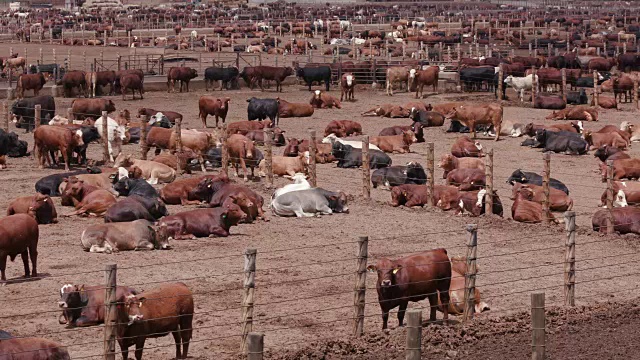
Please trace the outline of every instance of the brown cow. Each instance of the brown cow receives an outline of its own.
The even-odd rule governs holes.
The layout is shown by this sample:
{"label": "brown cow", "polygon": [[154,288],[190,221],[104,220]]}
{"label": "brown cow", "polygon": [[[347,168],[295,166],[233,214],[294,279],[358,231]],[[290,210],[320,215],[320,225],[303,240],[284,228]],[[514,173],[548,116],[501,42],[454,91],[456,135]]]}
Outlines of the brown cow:
{"label": "brown cow", "polygon": [[[617,102],[615,97],[608,97],[600,95],[598,97],[598,106],[599,106],[604,109],[617,109]],[[595,100],[593,96],[590,103],[591,106],[595,106]]]}
{"label": "brown cow", "polygon": [[396,152],[399,153],[405,153],[410,152],[410,145],[417,142],[417,139],[414,132],[410,130],[406,130],[408,131],[403,131],[402,135],[380,136],[374,136],[370,138],[370,143],[375,145],[379,147],[382,151],[390,153]]}
{"label": "brown cow", "polygon": [[485,186],[485,181],[486,179],[484,170],[475,169],[460,168],[462,169],[455,169],[449,172],[446,178],[446,185],[452,185],[456,186],[462,191],[468,191],[479,190]]}
{"label": "brown cow", "polygon": [[83,189],[84,185],[84,181],[80,180],[70,185],[71,185],[69,189],[65,191],[65,196],[70,196],[81,201],[75,206],[76,210],[70,213],[61,216],[66,217],[77,215],[85,215],[101,216],[107,211],[109,207],[116,203],[116,200],[112,193],[106,190],[100,189],[92,191],[80,198],[77,198],[81,192],[86,192]]}
{"label": "brown cow", "polygon": [[594,58],[590,60],[589,61],[587,65],[589,71],[592,72],[595,70],[598,71],[609,72],[613,66],[615,66],[617,62],[615,57],[614,57],[606,59],[602,58]]}
{"label": "brown cow", "polygon": [[20,337],[16,338],[1,339],[2,346],[0,349],[0,359],[5,360],[28,360],[45,359],[70,360],[71,358],[65,346],[57,342],[43,338],[31,337]]}
{"label": "brown cow", "polygon": [[471,137],[475,139],[476,134],[475,129],[475,125],[484,124],[493,125],[495,133],[495,141],[499,140],[500,131],[503,117],[503,105],[490,103],[491,104],[479,105],[464,105],[453,107],[455,108],[444,116],[449,119],[456,119],[462,124],[468,127],[470,131]]}
{"label": "brown cow", "polygon": [[[62,154],[65,162],[65,170],[69,172],[69,162],[74,148],[84,145],[82,138],[82,130],[72,131],[63,127],[47,125],[43,125],[35,129],[34,134],[34,152],[39,163],[39,168],[44,168],[45,160],[50,161],[49,152],[55,152],[59,150]],[[55,157],[52,161],[56,162]]]}
{"label": "brown cow", "polygon": [[[532,201],[534,195],[532,190],[530,188],[520,187],[516,193],[512,208],[512,219],[519,222],[534,223],[539,223],[546,219],[547,214],[543,213],[542,205],[536,202]],[[552,214],[548,213],[552,221],[555,220]]]}
{"label": "brown cow", "polygon": [[151,126],[148,131],[146,140],[147,146],[144,150],[145,154],[153,147],[155,147],[155,154],[159,155],[162,149],[168,149],[171,137],[175,130],[163,128],[155,126]]}
{"label": "brown cow", "polygon": [[[635,180],[636,179],[640,179],[640,159],[634,158],[627,158],[621,159],[613,160],[613,172],[612,177],[614,180],[627,179]],[[601,163],[600,166],[602,177],[602,181],[603,183],[607,181],[607,167],[608,167],[606,163]]]}
{"label": "brown cow", "polygon": [[431,66],[425,70],[419,70],[411,69],[409,72],[409,87],[414,87],[415,85],[416,91],[415,99],[423,96],[423,89],[425,85],[433,85],[433,91],[437,92],[439,77],[440,68],[437,66]]}
{"label": "brown cow", "polygon": [[[266,137],[264,130],[251,130],[244,135],[252,141],[257,145],[264,145]],[[277,127],[272,129],[273,133],[272,144],[275,146],[285,146],[285,139],[284,135],[285,131]]]}
{"label": "brown cow", "polygon": [[[97,325],[104,323],[104,311],[105,313],[104,298],[105,294],[104,285],[95,286],[66,284],[61,287],[60,291],[61,301],[58,302],[58,306],[62,309],[62,313],[59,319],[59,323],[74,327],[83,327]],[[136,290],[132,288],[121,286],[116,286],[116,295],[117,298],[126,294],[137,294]]]}
{"label": "brown cow", "polygon": [[167,92],[175,91],[175,82],[178,81],[180,82],[180,92],[184,91],[183,90],[183,84],[186,88],[186,92],[189,92],[189,84],[190,80],[195,78],[198,76],[196,70],[189,67],[171,67],[167,74]]}
{"label": "brown cow", "polygon": [[[640,183],[632,181],[613,181],[612,186],[614,198],[613,199],[613,207],[622,207],[640,204]],[[605,189],[601,196],[601,201],[598,206],[602,206],[606,208],[607,206],[608,189]]]}
{"label": "brown cow", "polygon": [[598,210],[592,217],[592,224],[593,230],[604,234],[608,232],[607,219],[613,217],[613,226],[615,231],[621,234],[631,233],[640,234],[640,209],[636,207],[621,207],[619,208]]}
{"label": "brown cow", "polygon": [[37,74],[21,74],[19,77],[17,82],[16,93],[18,99],[24,98],[24,90],[34,90],[34,96],[38,96],[39,92],[47,81],[45,77],[41,72]]}
{"label": "brown cow", "polygon": [[594,150],[604,146],[614,147],[623,150],[625,150],[630,143],[622,137],[618,132],[611,132],[605,133],[593,132],[588,130],[584,132],[584,138],[586,142],[590,145],[590,150]]}
{"label": "brown cow", "polygon": [[61,80],[56,84],[63,86],[64,97],[71,97],[73,88],[78,88],[80,94],[84,95],[87,94],[87,87],[86,76],[84,71],[70,71],[65,73]]}
{"label": "brown cow", "polygon": [[222,175],[219,176],[213,175],[203,176],[184,179],[179,179],[171,183],[164,186],[159,193],[162,200],[169,205],[194,205],[198,204],[202,201],[189,195],[192,191],[197,187],[199,183],[206,179],[210,179],[213,181],[223,181],[228,182],[229,180],[226,176]]}
{"label": "brown cow", "polygon": [[128,89],[132,91],[133,100],[135,100],[135,90],[139,91],[141,100],[143,98],[144,90],[142,81],[137,75],[133,74],[123,75],[120,79],[121,88],[122,96],[123,100],[125,100],[125,96]]}
{"label": "brown cow", "polygon": [[[616,133],[620,135],[627,143],[627,146],[631,147],[631,134],[627,131],[620,129],[619,129],[614,125],[606,125],[596,132],[597,133]],[[622,124],[621,127],[622,129]]]}
{"label": "brown cow", "polygon": [[45,224],[58,223],[57,214],[54,203],[49,196],[38,193],[34,196],[19,197],[12,201],[7,209],[7,216],[18,214],[27,214],[33,217],[40,224]]}
{"label": "brown cow", "polygon": [[271,127],[271,120],[265,120],[263,121],[242,121],[234,122],[230,123],[227,127],[227,133],[230,135],[235,134],[239,134],[246,135],[249,131],[256,130],[261,130],[266,128]]}
{"label": "brown cow", "polygon": [[412,255],[396,260],[391,260],[384,258],[379,259],[375,265],[368,265],[367,270],[378,274],[376,285],[380,307],[382,311],[383,329],[387,328],[389,310],[399,306],[398,316],[399,326],[403,326],[404,314],[409,301],[416,302],[428,298],[430,307],[430,321],[435,322],[439,295],[443,305],[444,321],[448,319],[449,294],[450,280],[452,275],[451,266],[446,250],[441,248]]}
{"label": "brown cow", "polygon": [[363,134],[361,124],[354,121],[346,120],[333,120],[326,126],[324,136],[327,136],[334,133],[338,137],[344,137],[352,135],[356,135],[355,136]]}
{"label": "brown cow", "polygon": [[[186,130],[182,129],[181,132],[181,137],[182,147],[192,150],[196,154],[197,158],[200,163],[202,172],[205,172],[204,156],[210,148],[214,148],[221,144],[220,139],[220,134],[214,133],[209,133],[192,129]],[[173,151],[177,150],[177,136],[174,131],[171,135],[169,143],[169,149]]]}
{"label": "brown cow", "polygon": [[[254,158],[256,151],[254,142],[249,139],[245,136],[240,134],[232,134],[227,140],[227,144],[229,160],[236,171],[236,176],[239,176],[238,165],[241,165],[244,173],[244,180],[248,182],[248,174],[246,165],[246,161]],[[252,178],[254,169],[252,167]]]}
{"label": "brown cow", "polygon": [[598,121],[598,112],[595,107],[583,106],[575,106],[570,108],[569,108],[558,111],[554,111],[544,119],[548,120],[571,120],[594,121]]}
{"label": "brown cow", "polygon": [[189,149],[185,149],[180,153],[173,154],[166,152],[162,153],[151,160],[168,166],[175,170],[178,170],[178,158],[180,158],[180,167],[183,172],[190,174],[191,170],[189,165],[191,160],[197,158],[197,154]]}
{"label": "brown cow", "polygon": [[[567,211],[572,209],[573,205],[573,200],[564,192],[553,187],[549,187],[549,207],[551,211]],[[511,199],[515,200],[520,189],[521,188],[526,188],[530,190],[532,194],[531,201],[541,204],[545,201],[544,196],[543,187],[535,184],[522,184],[515,181],[512,191]]]}
{"label": "brown cow", "polygon": [[347,101],[351,101],[355,100],[354,95],[354,91],[356,83],[356,77],[351,73],[344,73],[341,78],[341,96],[340,101],[344,100],[346,94]]}
{"label": "brown cow", "polygon": [[182,120],[183,119],[183,115],[179,113],[173,111],[157,110],[150,108],[139,108],[137,117],[140,118],[140,117],[145,115],[148,117],[154,116],[159,112],[160,112],[169,119],[172,124],[174,124],[178,119]]}
{"label": "brown cow", "polygon": [[61,183],[59,189],[61,196],[61,206],[77,206],[78,203],[91,192],[92,192],[98,189],[96,186],[86,183],[80,188],[76,189],[76,191],[72,192],[71,189],[73,185],[80,181],[76,176],[72,176],[64,179]]}
{"label": "brown cow", "polygon": [[[288,178],[292,178],[297,173],[307,173],[307,160],[303,152],[296,157],[278,156],[273,156],[272,163],[272,169],[273,175],[282,176]],[[259,176],[263,177],[267,176],[266,167],[266,160],[262,160],[259,165]]]}
{"label": "brown cow", "polygon": [[[391,195],[392,199],[390,204],[395,207],[403,205],[407,207],[422,206],[428,204],[430,195],[426,185],[406,184],[392,187]],[[459,190],[455,186],[439,185],[434,185],[434,192],[431,196],[433,200],[433,204],[444,210],[448,210],[456,206]]]}
{"label": "brown cow", "polygon": [[320,90],[315,90],[315,91],[311,98],[309,103],[315,108],[323,109],[326,108],[331,108],[335,107],[341,110],[341,103],[335,98],[329,94]]}
{"label": "brown cow", "polygon": [[208,115],[214,115],[216,123],[216,128],[218,127],[219,117],[224,125],[226,119],[229,108],[229,103],[231,99],[229,97],[222,99],[204,95],[199,98],[199,116],[202,122],[204,128],[207,128],[206,120]]}
{"label": "brown cow", "polygon": [[284,80],[287,77],[294,74],[292,67],[283,67],[261,66],[257,66],[253,68],[253,75],[250,80],[250,84],[249,84],[252,89],[258,81],[261,91],[264,91],[262,80],[272,80],[276,82],[276,91],[281,93],[282,89],[282,85],[281,84]]}
{"label": "brown cow", "polygon": [[167,225],[169,240],[177,240],[194,239],[198,237],[226,237],[230,235],[229,231],[231,226],[237,226],[241,221],[245,220],[247,216],[238,205],[229,200],[220,207],[194,210],[182,212],[162,218],[160,225]]}
{"label": "brown cow", "polygon": [[[266,220],[264,216],[264,212],[262,208],[264,204],[264,198],[257,193],[244,185],[238,184],[225,183],[213,193],[209,202],[209,207],[218,207],[223,206],[228,199],[240,207],[247,216],[244,222],[250,223],[259,218]],[[215,181],[212,177],[211,182]]]}
{"label": "brown cow", "polygon": [[92,117],[94,119],[100,118],[102,115],[102,111],[106,111],[109,113],[116,111],[115,105],[112,100],[102,99],[74,99],[72,102],[72,111],[74,119],[84,119],[88,117]]}
{"label": "brown cow", "polygon": [[411,108],[407,108],[402,106],[391,104],[384,104],[373,108],[362,113],[361,116],[378,116],[394,118],[402,118],[409,117],[411,112]]}
{"label": "brown cow", "polygon": [[[29,278],[30,276],[37,277],[37,249],[39,234],[38,224],[34,218],[26,214],[15,214],[0,219],[0,284],[6,283],[6,259],[8,256],[12,262],[19,253],[22,257],[25,273],[25,278]],[[32,265],[32,272],[29,271],[28,256],[30,257]]]}
{"label": "brown cow", "polygon": [[92,97],[96,97],[97,89],[100,88],[105,87],[109,84],[109,95],[113,95],[115,90],[116,76],[116,72],[112,70],[106,70],[108,71],[88,72],[86,73],[87,79],[87,84],[90,88]]}
{"label": "brown cow", "polygon": [[461,136],[452,144],[451,153],[454,156],[459,158],[464,157],[483,157],[484,155],[482,146],[477,140],[475,142],[466,136]]}
{"label": "brown cow", "polygon": [[135,355],[137,360],[142,359],[144,345],[147,338],[155,338],[173,334],[176,347],[176,359],[186,359],[193,330],[192,324],[194,311],[194,303],[192,293],[184,283],[168,283],[143,292],[137,295],[131,294],[119,297],[117,301],[117,338],[124,359],[128,359],[128,347],[136,345]]}
{"label": "brown cow", "polygon": [[484,163],[481,159],[477,158],[465,157],[458,158],[450,154],[443,155],[443,156],[438,164],[438,167],[444,169],[443,179],[446,179],[449,172],[455,169],[478,169],[484,171],[485,167]]}
{"label": "brown cow", "polygon": [[387,69],[386,76],[386,89],[387,95],[393,96],[393,85],[396,81],[401,83],[406,82],[407,84],[407,91],[410,91],[409,82],[409,71],[410,71],[409,67],[391,67]]}
{"label": "brown cow", "polygon": [[296,117],[308,117],[314,115],[314,106],[310,104],[302,103],[292,103],[279,98],[276,99],[279,101],[279,117],[283,118]]}

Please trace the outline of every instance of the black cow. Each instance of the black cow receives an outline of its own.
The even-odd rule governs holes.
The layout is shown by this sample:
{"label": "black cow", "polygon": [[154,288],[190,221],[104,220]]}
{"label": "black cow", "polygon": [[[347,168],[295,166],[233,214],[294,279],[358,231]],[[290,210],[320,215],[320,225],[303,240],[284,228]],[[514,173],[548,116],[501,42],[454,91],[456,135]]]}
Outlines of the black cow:
{"label": "black cow", "polygon": [[611,157],[613,157],[612,160],[617,159],[631,158],[628,154],[622,150],[616,147],[604,145],[597,149],[594,153],[594,157],[598,158],[600,161],[605,162]]}
{"label": "black cow", "polygon": [[424,127],[438,126],[442,126],[444,124],[445,118],[443,114],[433,111],[426,111],[421,109],[417,109],[413,108],[411,111],[409,118],[415,122],[421,123]]}
{"label": "black cow", "polygon": [[487,85],[488,91],[493,91],[497,85],[495,67],[470,67],[468,68],[464,68],[459,71],[460,81],[463,85],[463,91],[481,91],[482,83],[486,83]]}
{"label": "black cow", "polygon": [[308,86],[311,92],[312,83],[315,82],[321,83],[324,82],[326,91],[330,91],[331,72],[331,68],[328,66],[321,66],[323,67],[303,68],[298,68],[296,71],[296,76],[302,78]]}
{"label": "black cow", "polygon": [[422,185],[426,184],[427,176],[422,166],[416,162],[410,162],[405,166],[393,166],[377,169],[371,174],[371,181],[374,189],[381,185],[391,187],[406,184],[413,184]]}
{"label": "black cow", "polygon": [[563,152],[567,154],[574,154],[581,155],[586,153],[589,147],[587,142],[582,138],[580,134],[566,131],[553,132],[542,129],[536,132],[536,141],[541,144],[545,151],[559,152]]}
{"label": "black cow", "polygon": [[[124,177],[119,180],[113,185],[114,190],[117,191],[120,196],[124,196],[139,195],[143,197],[154,198],[158,198],[159,196],[158,192],[144,179],[131,179],[127,177]],[[114,180],[117,178],[117,174],[113,174]]]}
{"label": "black cow", "polygon": [[232,88],[237,87],[237,80],[239,76],[239,71],[237,67],[230,67],[226,68],[216,67],[209,67],[205,69],[204,77],[205,79],[205,86],[207,91],[209,90],[209,86],[213,86],[213,81],[220,81],[220,90],[223,90],[223,88],[229,89],[229,83],[231,82]]}
{"label": "black cow", "polygon": [[588,98],[585,89],[581,89],[578,91],[571,91],[567,92],[566,98],[567,100],[567,104],[578,105],[588,104]]}
{"label": "black cow", "polygon": [[58,78],[61,78],[64,74],[62,68],[57,64],[40,64],[38,65],[31,65],[29,68],[29,72],[34,74],[37,73],[45,73],[50,74],[52,75],[57,74]]}
{"label": "black cow", "polygon": [[20,143],[18,137],[18,135],[13,132],[8,133],[2,129],[0,129],[0,157],[3,157],[9,154],[13,150],[19,147]]}
{"label": "black cow", "polygon": [[62,183],[64,179],[72,176],[91,173],[96,174],[101,173],[101,169],[93,167],[86,169],[63,173],[49,175],[44,177],[40,179],[36,182],[35,187],[36,191],[42,194],[53,196],[60,196],[59,189],[60,184]]}
{"label": "black cow", "polygon": [[6,331],[0,330],[0,340],[8,339],[12,338],[12,335]]}
{"label": "black cow", "polygon": [[55,115],[55,99],[51,96],[45,95],[31,98],[27,98],[18,100],[12,105],[11,112],[14,117],[15,126],[18,128],[22,128],[26,129],[26,132],[30,132],[35,126],[34,120],[35,116],[35,105],[41,105],[41,115],[40,113],[41,124],[47,124]]}
{"label": "black cow", "polygon": [[[337,167],[342,168],[362,167],[362,149],[356,149],[349,145],[345,145],[337,141],[333,143],[332,153],[336,159],[338,159]],[[390,157],[382,151],[370,149],[369,152],[369,161],[371,169],[383,168],[391,165],[392,161]]]}
{"label": "black cow", "polygon": [[626,54],[620,54],[618,57],[618,68],[622,71],[626,72],[634,70],[638,70],[640,67],[640,58],[637,54],[628,53]]}
{"label": "black cow", "polygon": [[540,94],[536,96],[534,104],[534,108],[545,109],[560,110],[566,108],[566,103],[561,96],[544,94]]}
{"label": "black cow", "polygon": [[160,127],[169,129],[173,127],[173,125],[167,116],[164,116],[164,113],[159,119],[156,115],[158,114],[151,116],[148,122],[149,125],[152,126]]}
{"label": "black cow", "polygon": [[537,142],[535,138],[527,138],[529,139],[525,139],[520,145],[521,146],[526,146],[534,148],[539,148],[543,146],[541,144]]}
{"label": "black cow", "polygon": [[[535,173],[531,172],[525,172],[517,168],[508,179],[507,182],[513,186],[515,182],[522,183],[527,183],[542,186],[543,177]],[[569,195],[569,190],[565,184],[554,178],[550,178],[549,186],[562,191]]]}
{"label": "black cow", "polygon": [[279,100],[275,99],[260,99],[254,97],[247,99],[248,105],[247,109],[248,117],[248,121],[256,120],[262,121],[268,118],[272,121],[272,126],[278,126],[279,118]]}
{"label": "black cow", "polygon": [[30,154],[28,150],[28,144],[26,141],[22,140],[18,140],[18,146],[12,147],[8,150],[7,156],[14,158],[22,157],[31,155]]}
{"label": "black cow", "polygon": [[86,164],[87,160],[86,151],[89,145],[89,143],[98,141],[101,138],[97,128],[94,126],[82,126],[79,128],[82,132],[82,139],[84,144],[82,146],[74,148],[73,150],[78,156],[78,164]]}
{"label": "black cow", "polygon": [[[205,161],[207,162],[209,166],[214,167],[222,167],[222,148],[210,148],[204,156]],[[245,162],[248,167],[254,167],[252,168],[258,167],[259,163],[264,159],[264,155],[260,150],[256,148],[255,150],[253,159],[246,159]]]}
{"label": "black cow", "polygon": [[157,198],[148,198],[137,195],[132,195],[111,206],[105,214],[104,219],[105,222],[123,222],[134,221],[140,219],[145,219],[151,222],[154,222],[164,216],[168,215],[167,209],[164,203]]}
{"label": "black cow", "polygon": [[[585,77],[581,77],[577,79],[576,83],[576,87],[580,87],[593,88],[594,84],[593,80],[593,76],[587,76]],[[609,72],[599,72],[601,78],[598,79],[598,84],[602,84],[605,81],[611,78],[611,73]]]}

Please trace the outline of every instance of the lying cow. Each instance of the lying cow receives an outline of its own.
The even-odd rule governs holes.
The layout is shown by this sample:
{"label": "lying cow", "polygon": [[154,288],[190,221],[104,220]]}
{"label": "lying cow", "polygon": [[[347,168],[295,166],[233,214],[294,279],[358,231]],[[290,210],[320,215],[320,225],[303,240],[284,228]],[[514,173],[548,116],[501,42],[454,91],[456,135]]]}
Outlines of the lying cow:
{"label": "lying cow", "polygon": [[588,151],[589,147],[588,143],[578,134],[572,132],[564,131],[554,132],[546,130],[538,130],[536,136],[536,140],[541,147],[543,147],[545,152],[549,151],[557,153],[562,152],[569,155],[580,155],[584,154]]}
{"label": "lying cow", "polygon": [[403,166],[390,166],[385,168],[377,169],[371,174],[371,181],[374,189],[380,186],[391,187],[404,184],[415,184],[422,185],[426,184],[427,176],[422,166],[416,162],[409,162]]}
{"label": "lying cow", "polygon": [[320,188],[312,188],[314,189],[300,190],[286,193],[275,198],[270,205],[275,215],[282,216],[310,217],[323,214],[342,213],[348,213],[347,200],[346,194],[342,192],[333,192]]}
{"label": "lying cow", "polygon": [[438,167],[443,169],[443,179],[446,179],[449,172],[455,169],[476,169],[484,171],[485,167],[484,163],[481,159],[477,158],[465,157],[458,158],[450,154],[447,154],[443,156],[438,164]]}
{"label": "lying cow", "polygon": [[[458,206],[455,210],[456,215],[465,213],[476,217],[485,214],[488,199],[486,189],[482,189],[478,191],[463,191],[459,192],[457,202]],[[493,214],[502,217],[504,209],[496,190],[493,191]]]}
{"label": "lying cow", "polygon": [[512,219],[519,222],[532,223],[539,223],[545,220],[556,221],[551,213],[545,214],[543,211],[542,205],[533,201],[533,192],[530,188],[522,187],[516,192],[514,201],[512,205]]}
{"label": "lying cow", "polygon": [[137,221],[100,224],[90,226],[82,232],[81,239],[82,248],[86,251],[94,253],[109,253],[130,250],[139,250],[170,249],[170,247],[167,239],[159,237],[148,220],[135,220]]}
{"label": "lying cow", "polygon": [[592,217],[592,224],[593,230],[602,233],[607,233],[608,231],[607,221],[611,215],[613,219],[613,230],[621,234],[633,233],[634,234],[640,234],[640,208],[634,207],[620,207],[618,208],[598,210]]}
{"label": "lying cow", "polygon": [[142,177],[148,181],[149,183],[154,185],[160,182],[172,182],[176,176],[176,171],[168,166],[153,161],[134,159],[131,154],[120,153],[115,160],[113,168],[123,167],[127,168],[132,166],[136,166],[142,170]]}
{"label": "lying cow", "polygon": [[414,132],[410,130],[406,130],[401,135],[379,136],[375,136],[370,138],[370,143],[371,143],[377,146],[383,151],[389,153],[405,153],[410,152],[410,145],[417,142],[417,139]]}
{"label": "lying cow", "polygon": [[[527,172],[517,169],[511,175],[506,182],[509,184],[514,185],[515,182],[528,184],[532,184],[542,186],[543,179],[542,176],[532,172]],[[554,178],[550,178],[549,186],[562,191],[569,196],[569,190],[565,184]]]}
{"label": "lying cow", "polygon": [[[636,205],[640,204],[640,183],[632,181],[613,181],[612,185],[614,198],[612,204],[615,207],[625,207],[631,205]],[[609,192],[607,188],[602,192],[600,206],[607,207],[607,199]]]}
{"label": "lying cow", "polygon": [[[562,191],[552,187],[549,187],[549,209],[552,211],[567,211],[573,209],[573,200],[566,194]],[[515,183],[512,189],[512,194],[511,199],[514,201],[518,193],[521,188],[525,188],[530,190],[532,194],[531,202],[532,201],[542,204],[545,200],[544,192],[542,186],[531,184],[527,184]]]}
{"label": "lying cow", "polygon": [[[336,158],[338,160],[337,167],[342,168],[362,167],[362,149],[356,149],[348,145],[343,144],[339,142],[335,142],[333,145],[333,154]],[[392,161],[390,157],[382,151],[370,149],[368,153],[369,163],[371,169],[383,168],[391,165]]]}
{"label": "lying cow", "polygon": [[[350,146],[356,149],[361,149],[362,147],[362,141],[347,140],[345,139],[339,138],[335,133],[334,135],[333,133],[328,135],[322,139],[322,143],[327,144],[334,144],[337,142],[346,145]],[[379,150],[381,149],[374,144],[369,144],[369,149],[372,150]]]}
{"label": "lying cow", "polygon": [[[105,309],[104,302],[105,291],[104,290],[104,285],[95,286],[64,284],[60,290],[61,299],[57,304],[63,311],[59,319],[59,323],[74,327],[83,327],[96,325],[104,323],[104,313]],[[126,294],[134,294],[138,292],[135,289],[122,286],[116,286],[116,297]]]}
{"label": "lying cow", "polygon": [[291,178],[294,182],[291,184],[289,184],[275,190],[271,197],[272,201],[279,196],[289,192],[303,190],[311,189],[311,185],[306,179],[306,175],[301,173],[297,173]]}
{"label": "lying cow", "polygon": [[279,117],[283,118],[298,117],[308,117],[314,115],[314,106],[310,104],[306,103],[292,103],[279,98],[278,97],[279,109],[278,107]]}
{"label": "lying cow", "polygon": [[[451,257],[450,261],[452,270],[449,294],[449,302],[448,311],[450,315],[463,315],[465,306],[464,300],[465,292],[465,277],[467,270],[466,258],[462,257]],[[490,309],[487,303],[481,300],[481,294],[477,287],[474,290],[474,295],[473,300],[475,313],[480,313],[491,310]],[[440,298],[438,298],[438,311],[445,312]],[[476,271],[479,271],[479,267],[476,265]]]}
{"label": "lying cow", "polygon": [[335,98],[329,94],[320,90],[315,90],[314,94],[310,100],[309,104],[318,109],[333,108],[341,109],[341,103]]}
{"label": "lying cow", "polygon": [[237,205],[230,201],[225,203],[222,207],[203,209],[198,209],[179,213],[165,217],[160,222],[160,226],[166,225],[169,238],[169,240],[175,240],[194,239],[198,237],[226,237],[230,235],[229,231],[232,226],[236,226],[247,217],[246,213]]}
{"label": "lying cow", "polygon": [[57,342],[43,338],[31,337],[10,337],[6,339],[0,339],[2,345],[0,348],[0,359],[22,360],[41,359],[49,359],[70,360],[71,358],[65,346]]}
{"label": "lying cow", "polygon": [[484,157],[483,149],[482,145],[478,141],[474,141],[466,136],[462,136],[457,138],[453,145],[452,144],[451,153],[452,155],[458,158],[467,157]]}

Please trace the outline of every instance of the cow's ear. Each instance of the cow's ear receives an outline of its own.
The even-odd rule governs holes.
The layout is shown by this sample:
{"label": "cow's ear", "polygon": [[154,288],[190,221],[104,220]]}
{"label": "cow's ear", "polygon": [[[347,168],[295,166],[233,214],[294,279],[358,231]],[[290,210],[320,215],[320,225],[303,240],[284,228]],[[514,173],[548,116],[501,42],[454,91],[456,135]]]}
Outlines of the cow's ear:
{"label": "cow's ear", "polygon": [[370,265],[368,266],[367,267],[367,271],[372,272],[377,272],[377,267],[374,265]]}
{"label": "cow's ear", "polygon": [[396,265],[394,269],[393,268],[392,272],[394,275],[398,273],[398,271],[402,269],[402,265],[398,265],[400,264]]}

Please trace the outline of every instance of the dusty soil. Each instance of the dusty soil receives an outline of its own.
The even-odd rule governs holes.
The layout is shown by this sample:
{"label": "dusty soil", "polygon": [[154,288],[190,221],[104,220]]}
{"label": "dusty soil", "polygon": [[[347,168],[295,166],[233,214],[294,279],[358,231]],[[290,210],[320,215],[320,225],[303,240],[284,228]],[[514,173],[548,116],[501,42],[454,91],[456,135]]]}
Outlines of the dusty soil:
{"label": "dusty soil", "polygon": [[[238,352],[241,314],[243,251],[248,248],[258,249],[254,330],[266,333],[265,345],[274,355],[326,338],[343,341],[350,338],[358,236],[369,235],[369,262],[384,256],[395,258],[426,249],[445,247],[451,255],[465,255],[467,239],[466,224],[478,223],[478,262],[480,269],[476,283],[492,310],[482,315],[487,329],[504,325],[507,329],[523,327],[522,335],[497,331],[487,332],[473,344],[483,349],[482,355],[501,354],[505,348],[521,355],[528,350],[528,320],[517,314],[512,320],[498,317],[528,309],[532,291],[546,291],[547,306],[563,304],[563,272],[565,231],[562,225],[522,224],[510,220],[510,188],[504,181],[515,168],[542,173],[542,153],[518,146],[523,139],[506,138],[498,142],[481,136],[481,144],[495,153],[495,186],[505,206],[505,218],[456,216],[433,209],[409,209],[389,207],[390,192],[374,188],[371,201],[362,200],[362,172],[357,169],[337,169],[334,164],[318,165],[318,185],[326,189],[343,191],[356,196],[348,214],[302,219],[268,216],[271,221],[233,227],[231,237],[174,242],[171,251],[129,252],[110,255],[85,253],[80,246],[80,234],[88,225],[102,222],[94,218],[63,218],[58,225],[41,226],[38,266],[41,278],[36,281],[14,282],[0,289],[1,328],[20,336],[37,335],[66,343],[74,359],[99,355],[102,350],[102,328],[66,329],[58,324],[57,294],[62,284],[103,284],[105,264],[118,263],[118,283],[146,290],[161,282],[184,281],[195,293],[196,310],[194,336],[189,355],[199,359],[225,359]],[[568,184],[577,214],[577,278],[576,295],[579,306],[606,299],[623,300],[638,297],[637,236],[600,236],[591,232],[590,221],[604,187],[595,171],[597,162],[591,155],[579,156],[551,155],[552,176]],[[414,100],[412,94],[398,92],[393,98],[368,88],[358,88],[354,103],[344,103],[343,109],[319,110],[310,118],[282,119],[280,125],[288,137],[307,138],[309,128],[321,134],[329,121],[339,119],[359,120],[367,134],[375,135],[386,126],[409,124],[409,120],[363,117],[358,114],[378,104],[390,102],[401,104]],[[61,169],[38,169],[32,157],[9,160],[9,169],[0,172],[0,209],[4,209],[13,198],[33,194],[36,180]],[[135,110],[141,106],[177,111],[185,115],[185,127],[199,128],[197,101],[202,92],[176,94],[148,93],[144,101],[122,101],[120,97],[113,97],[118,109]],[[617,346],[595,331],[607,318],[584,322],[584,337],[571,334],[583,325],[576,321],[555,346],[570,349],[571,339],[581,338],[579,352],[601,351],[604,358],[618,357]],[[289,86],[281,94],[243,90],[212,94],[232,97],[229,121],[246,120],[246,99],[250,97],[278,97],[295,102],[307,102],[311,95],[301,86]],[[368,277],[365,331],[373,344],[391,336],[382,332],[373,276]],[[516,103],[506,103],[505,120],[542,123],[549,111],[521,107]],[[622,111],[602,110],[599,123],[586,124],[587,129],[598,129],[604,125],[636,120],[636,113],[626,104]],[[445,133],[443,128],[426,129],[426,140],[435,144],[436,160],[448,152],[457,135]],[[174,356],[173,339],[165,337],[147,341],[146,358],[166,358]],[[448,94],[428,97],[425,101],[435,103],[453,100],[482,103],[494,100],[492,94]],[[427,145],[413,144],[411,154],[391,156],[395,165],[417,160],[425,165]],[[392,313],[391,334],[399,334],[387,358],[401,357],[403,338]],[[446,350],[457,351],[457,357],[470,357],[473,349],[462,340]],[[19,260],[8,264],[8,278],[16,280],[23,274]],[[272,190],[266,188],[262,180],[249,183],[268,199]],[[626,314],[611,310],[609,315],[625,330]],[[58,112],[64,115],[72,99],[57,99]],[[89,155],[91,159],[102,159],[101,146],[92,144]],[[124,151],[139,154],[139,145],[126,145]],[[32,144],[32,136],[18,129],[19,136]],[[71,212],[55,199],[60,214]],[[182,212],[186,207],[170,206],[170,213]],[[436,169],[436,183],[443,183],[441,170]],[[275,179],[276,187],[288,183],[287,179]],[[616,338],[630,337],[629,333],[618,331]],[[445,332],[462,332],[454,325]],[[410,306],[428,307],[424,301]],[[635,145],[630,154],[638,155]],[[330,93],[340,96],[334,87]]]}

